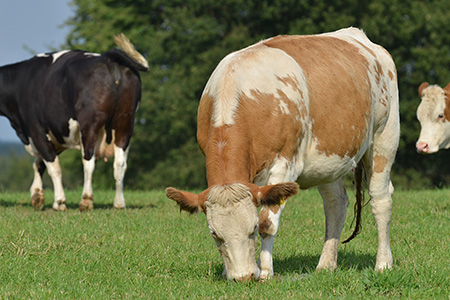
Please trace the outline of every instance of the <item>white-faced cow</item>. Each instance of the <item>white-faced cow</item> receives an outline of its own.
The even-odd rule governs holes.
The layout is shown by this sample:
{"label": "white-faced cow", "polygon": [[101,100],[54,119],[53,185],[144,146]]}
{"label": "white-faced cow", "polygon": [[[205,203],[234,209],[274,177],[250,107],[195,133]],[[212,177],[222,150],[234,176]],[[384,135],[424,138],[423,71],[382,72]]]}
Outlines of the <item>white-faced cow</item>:
{"label": "white-faced cow", "polygon": [[141,85],[139,71],[147,71],[148,64],[144,57],[136,51],[128,39],[122,34],[115,37],[116,44],[124,50],[113,49],[103,54],[99,54],[76,50],[42,54],[25,61],[0,67],[0,114],[7,117],[29,153],[37,158],[34,163],[34,179],[30,190],[33,207],[38,210],[43,208],[45,199],[43,193],[42,176],[46,168],[54,185],[54,197],[53,210],[66,210],[66,200],[62,183],[61,171],[58,154],[68,148],[81,149],[84,169],[84,183],[80,210],[91,209],[93,205],[92,175],[94,170],[96,155],[104,157],[114,155],[114,177],[116,181],[116,193],[113,207],[124,208],[123,183],[130,140],[133,130],[134,116],[141,97]]}
{"label": "white-faced cow", "polygon": [[[244,281],[253,278],[266,278],[273,275],[272,248],[286,199],[297,193],[297,181],[301,189],[317,186],[323,199],[326,218],[325,242],[317,269],[334,270],[337,266],[337,248],[346,215],[348,199],[341,177],[363,163],[366,170],[372,209],[377,225],[379,242],[375,270],[391,268],[393,264],[389,238],[389,226],[392,202],[391,197],[390,172],[398,144],[399,134],[398,90],[396,80],[396,69],[391,57],[385,49],[372,43],[360,29],[351,28],[325,34],[306,36],[279,36],[262,41],[227,56],[219,63],[206,85],[199,105],[197,139],[206,157],[208,189],[197,195],[172,188],[165,189],[167,197],[176,201],[182,209],[190,212],[203,211],[206,215],[209,228],[224,261],[226,277],[230,280]],[[255,260],[257,230],[262,238],[261,252],[258,265]],[[258,216],[256,208],[262,206]]]}
{"label": "white-faced cow", "polygon": [[450,82],[444,89],[437,85],[429,85],[426,81],[419,86],[419,95],[422,99],[417,111],[417,117],[421,125],[421,130],[419,138],[416,144],[417,151],[420,153],[424,153],[429,154],[434,153],[441,149],[446,149],[450,148]]}

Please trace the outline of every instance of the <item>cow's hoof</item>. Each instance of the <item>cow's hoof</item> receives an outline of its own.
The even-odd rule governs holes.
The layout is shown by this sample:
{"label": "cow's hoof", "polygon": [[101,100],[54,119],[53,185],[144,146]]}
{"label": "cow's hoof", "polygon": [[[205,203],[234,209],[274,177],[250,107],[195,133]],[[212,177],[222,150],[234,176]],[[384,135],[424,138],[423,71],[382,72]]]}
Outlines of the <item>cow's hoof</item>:
{"label": "cow's hoof", "polygon": [[82,199],[79,205],[80,212],[81,211],[88,211],[93,210],[94,207],[93,202],[93,196],[82,195]]}
{"label": "cow's hoof", "polygon": [[267,281],[265,280],[270,280],[273,276],[273,271],[265,270],[264,271],[262,270],[258,278],[259,281],[262,282]]}
{"label": "cow's hoof", "polygon": [[58,211],[66,211],[66,206],[65,202],[59,201],[58,202],[53,204],[53,210]]}
{"label": "cow's hoof", "polygon": [[116,209],[122,210],[126,208],[126,206],[124,205],[118,205],[114,204],[113,207]]}
{"label": "cow's hoof", "polygon": [[34,194],[33,194],[31,198],[31,202],[33,207],[36,211],[42,211],[45,203],[45,198],[42,190],[36,190]]}

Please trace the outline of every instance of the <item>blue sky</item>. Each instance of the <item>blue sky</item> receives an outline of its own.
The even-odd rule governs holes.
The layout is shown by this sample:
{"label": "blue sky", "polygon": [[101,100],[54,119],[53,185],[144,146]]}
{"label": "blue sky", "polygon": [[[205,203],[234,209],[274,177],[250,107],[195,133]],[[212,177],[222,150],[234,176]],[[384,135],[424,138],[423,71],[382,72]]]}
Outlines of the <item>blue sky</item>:
{"label": "blue sky", "polygon": [[[0,1],[0,66],[24,60],[29,58],[35,54],[47,52],[53,49],[60,49],[65,40],[70,28],[66,26],[61,27],[74,13],[72,8],[69,4],[71,0],[15,0],[13,1]],[[2,116],[0,118],[0,141],[20,141],[6,118]]]}

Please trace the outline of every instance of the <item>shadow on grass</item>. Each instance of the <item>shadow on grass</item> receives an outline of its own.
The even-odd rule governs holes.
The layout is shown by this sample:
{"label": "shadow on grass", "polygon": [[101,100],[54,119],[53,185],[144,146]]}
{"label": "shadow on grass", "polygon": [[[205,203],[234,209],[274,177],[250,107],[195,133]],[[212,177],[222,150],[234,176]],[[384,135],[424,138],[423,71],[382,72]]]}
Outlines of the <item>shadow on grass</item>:
{"label": "shadow on grass", "polygon": [[[274,271],[280,275],[283,275],[291,273],[310,273],[315,271],[320,258],[320,254],[316,255],[308,255],[292,256],[285,259],[274,259]],[[369,268],[374,268],[375,264],[376,256],[369,254],[363,254],[345,251],[338,251],[338,269],[352,269],[361,270]]]}
{"label": "shadow on grass", "polygon": [[10,201],[5,201],[4,199],[0,199],[0,206],[3,207],[11,207],[20,206],[27,207],[31,206],[31,201],[30,203],[26,203],[14,201],[8,202]]}
{"label": "shadow on grass", "polygon": [[[0,199],[0,207],[31,207],[31,199],[29,202],[7,201],[3,199]],[[113,207],[113,203],[109,204],[101,203],[94,203],[94,210],[114,210],[121,211]],[[150,203],[145,205],[135,205],[131,204],[126,206],[128,210],[129,209],[135,209],[154,208],[158,207],[154,204]],[[79,203],[66,203],[67,209],[73,210],[79,210]],[[48,201],[47,200],[43,210],[51,210],[53,202]]]}
{"label": "shadow on grass", "polygon": [[[283,259],[279,259],[275,258],[273,262],[274,270],[274,279],[284,280],[283,278],[297,277],[301,278],[302,276],[316,272],[316,267],[320,258],[320,254],[316,255],[301,255],[293,256]],[[337,273],[340,270],[354,269],[360,271],[366,269],[374,269],[376,257],[370,254],[360,254],[352,252],[348,252],[338,251],[338,268]],[[223,262],[215,265],[213,274],[214,280],[227,280],[221,276],[224,268]]]}

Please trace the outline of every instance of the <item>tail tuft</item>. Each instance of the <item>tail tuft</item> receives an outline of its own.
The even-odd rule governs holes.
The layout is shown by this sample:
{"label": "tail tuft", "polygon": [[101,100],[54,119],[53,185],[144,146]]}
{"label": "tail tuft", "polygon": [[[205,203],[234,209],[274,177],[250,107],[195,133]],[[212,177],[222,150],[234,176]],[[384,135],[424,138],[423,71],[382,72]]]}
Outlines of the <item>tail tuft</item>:
{"label": "tail tuft", "polygon": [[357,236],[360,232],[362,227],[361,220],[362,208],[364,204],[364,192],[362,184],[363,178],[364,169],[362,161],[360,161],[357,166],[354,173],[355,180],[356,194],[356,201],[354,207],[354,221],[356,217],[356,222],[355,227],[353,232],[349,238],[342,242],[343,244],[347,243]]}
{"label": "tail tuft", "polygon": [[136,50],[134,46],[126,36],[122,33],[119,34],[114,36],[115,43],[116,43],[118,47],[119,47],[134,61],[147,71],[149,67],[147,60]]}

